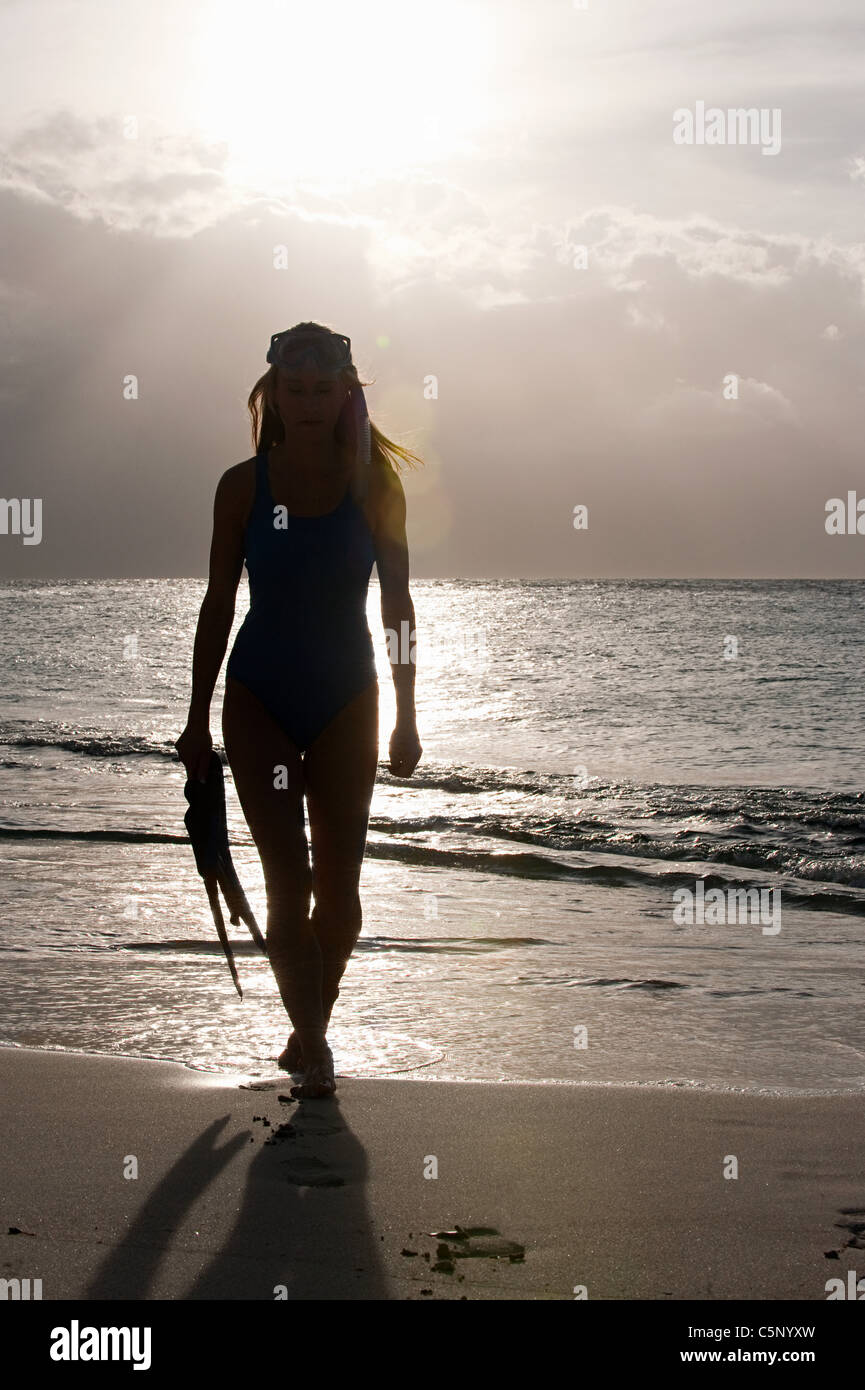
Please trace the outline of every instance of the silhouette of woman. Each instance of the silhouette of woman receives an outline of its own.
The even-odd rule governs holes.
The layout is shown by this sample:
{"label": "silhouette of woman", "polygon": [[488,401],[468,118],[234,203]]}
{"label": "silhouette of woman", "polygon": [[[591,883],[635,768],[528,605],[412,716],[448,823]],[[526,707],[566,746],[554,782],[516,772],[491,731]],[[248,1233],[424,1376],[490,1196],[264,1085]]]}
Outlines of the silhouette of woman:
{"label": "silhouette of woman", "polygon": [[[363,917],[358,890],[378,755],[378,683],[365,607],[372,563],[377,564],[384,629],[400,637],[404,621],[413,637],[416,619],[409,589],[405,494],[393,461],[423,462],[371,425],[348,339],[317,323],[303,323],[272,337],[267,369],[248,397],[256,456],[226,470],[216,488],[208,588],[201,607],[194,643],[192,692],[187,724],[175,746],[189,776],[204,777],[211,749],[210,704],[233,622],[237,588],[245,559],[249,575],[250,607],[228,658],[222,716],[224,745],[242,808],[261,859],[267,890],[267,952],[293,1029],[277,1062],[287,1071],[304,1073],[295,1096],[330,1096],[336,1087],[326,1032],[338,987],[360,932]],[[397,639],[389,647],[398,716],[389,744],[390,772],[409,778],[421,757],[414,706],[415,667]],[[304,796],[309,820],[311,847],[304,832]]]}

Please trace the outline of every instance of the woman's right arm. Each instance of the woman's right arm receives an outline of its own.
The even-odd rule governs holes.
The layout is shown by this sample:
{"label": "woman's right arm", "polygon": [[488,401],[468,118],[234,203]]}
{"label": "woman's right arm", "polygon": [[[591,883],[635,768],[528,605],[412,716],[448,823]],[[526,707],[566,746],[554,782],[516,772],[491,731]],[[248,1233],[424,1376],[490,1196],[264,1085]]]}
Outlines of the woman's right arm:
{"label": "woman's right arm", "polygon": [[225,653],[234,617],[236,594],[244,562],[243,509],[246,489],[241,464],[226,471],[219,481],[215,495],[208,586],[200,609],[193,648],[192,690],[186,727],[175,745],[189,777],[205,778],[212,745],[209,729],[211,700]]}

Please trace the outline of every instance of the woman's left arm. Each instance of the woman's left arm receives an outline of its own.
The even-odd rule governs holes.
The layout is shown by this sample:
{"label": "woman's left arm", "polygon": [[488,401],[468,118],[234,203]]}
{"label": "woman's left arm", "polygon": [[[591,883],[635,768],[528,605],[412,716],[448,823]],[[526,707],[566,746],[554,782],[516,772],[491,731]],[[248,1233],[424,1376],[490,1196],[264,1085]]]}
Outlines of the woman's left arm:
{"label": "woman's left arm", "polygon": [[397,473],[374,467],[370,497],[374,520],[372,530],[377,570],[381,591],[381,611],[393,676],[397,709],[395,726],[389,744],[391,771],[395,776],[410,777],[423,752],[417,734],[415,703],[415,613],[409,589],[409,559],[406,532],[406,506],[404,489]]}

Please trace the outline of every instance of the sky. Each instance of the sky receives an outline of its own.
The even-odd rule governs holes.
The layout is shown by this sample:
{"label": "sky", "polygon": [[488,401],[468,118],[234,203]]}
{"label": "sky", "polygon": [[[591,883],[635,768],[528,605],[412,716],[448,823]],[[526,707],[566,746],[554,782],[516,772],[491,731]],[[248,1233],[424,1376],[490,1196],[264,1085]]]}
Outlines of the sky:
{"label": "sky", "polygon": [[[426,460],[404,476],[412,573],[418,577],[862,577],[865,536],[855,531],[855,499],[865,496],[865,293],[865,13],[859,0],[662,0],[469,0],[185,3],[84,0],[0,0],[0,496],[42,510],[38,543],[25,544],[26,522],[0,535],[0,566],[5,577],[205,576],[218,477],[254,452],[246,403],[274,332],[312,318],[350,336],[373,422]],[[826,534],[827,502],[854,492],[853,534]],[[763,113],[753,126],[727,114],[741,108]]]}

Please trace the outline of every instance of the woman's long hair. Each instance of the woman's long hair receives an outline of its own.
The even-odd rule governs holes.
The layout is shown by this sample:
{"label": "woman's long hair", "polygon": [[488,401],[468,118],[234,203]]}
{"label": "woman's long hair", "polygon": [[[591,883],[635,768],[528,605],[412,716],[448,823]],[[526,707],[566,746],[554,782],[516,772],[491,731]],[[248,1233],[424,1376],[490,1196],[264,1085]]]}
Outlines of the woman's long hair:
{"label": "woman's long hair", "polygon": [[[264,375],[255,383],[247,402],[251,417],[252,440],[257,454],[264,449],[284,442],[284,429],[282,421],[275,408],[274,391],[278,369],[277,365],[270,365]],[[370,420],[370,466],[397,474],[403,465],[423,465],[424,460],[407,448],[384,435]],[[337,423],[335,434],[339,444],[353,443],[352,415],[348,395]],[[354,362],[349,362],[338,375],[350,388],[366,386],[371,383],[360,382]],[[314,322],[305,322],[294,327],[328,335],[334,330]]]}

